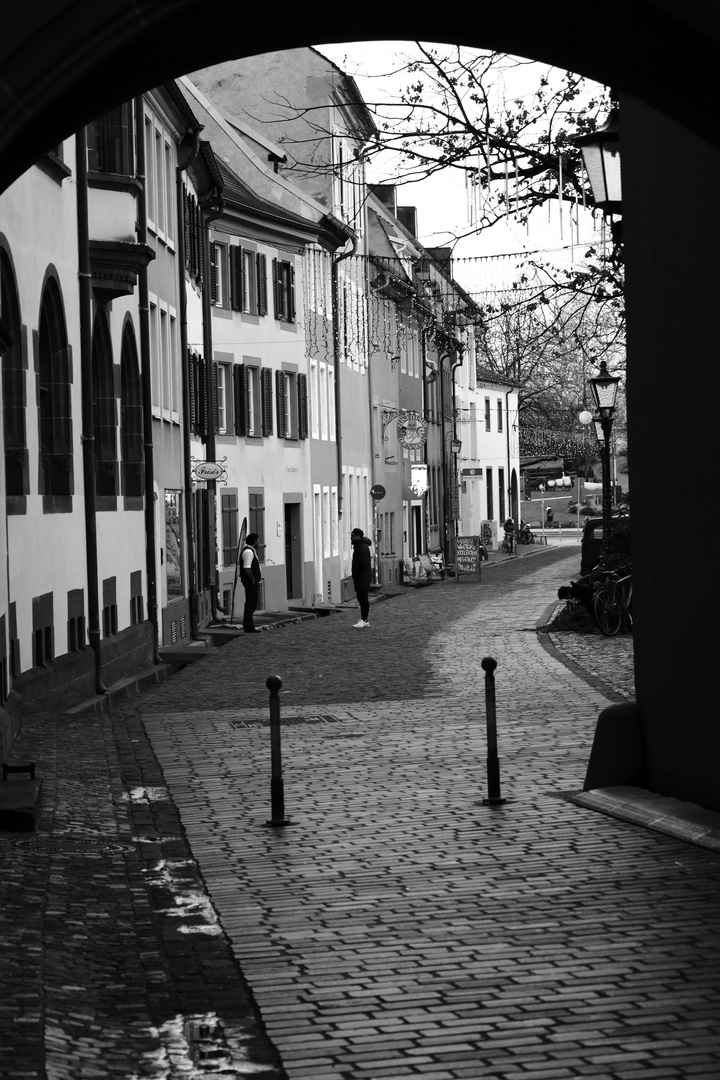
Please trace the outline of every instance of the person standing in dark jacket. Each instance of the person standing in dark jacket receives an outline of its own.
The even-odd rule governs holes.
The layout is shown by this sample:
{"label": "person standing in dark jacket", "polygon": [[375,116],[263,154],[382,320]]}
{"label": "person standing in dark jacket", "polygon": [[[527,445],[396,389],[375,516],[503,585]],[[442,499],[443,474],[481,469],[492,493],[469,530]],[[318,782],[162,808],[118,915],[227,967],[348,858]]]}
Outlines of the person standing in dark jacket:
{"label": "person standing in dark jacket", "polygon": [[353,551],[351,573],[356,594],[360,607],[360,619],[352,628],[369,628],[369,592],[372,581],[372,567],[370,549],[372,541],[364,535],[362,529],[356,528],[351,531],[351,540]]}
{"label": "person standing in dark jacket", "polygon": [[254,625],[254,613],[258,606],[261,575],[261,571],[256,547],[259,537],[257,533],[249,533],[241,553],[241,561],[240,576],[245,592],[245,602],[243,614],[243,628],[246,633],[258,633]]}

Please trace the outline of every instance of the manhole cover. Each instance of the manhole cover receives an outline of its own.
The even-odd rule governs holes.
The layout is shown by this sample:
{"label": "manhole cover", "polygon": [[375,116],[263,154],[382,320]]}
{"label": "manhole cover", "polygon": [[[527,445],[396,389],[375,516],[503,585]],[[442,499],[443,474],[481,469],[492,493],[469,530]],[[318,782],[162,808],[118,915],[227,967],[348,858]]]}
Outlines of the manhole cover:
{"label": "manhole cover", "polygon": [[115,852],[134,850],[135,846],[132,842],[127,842],[113,838],[92,838],[81,836],[73,837],[69,836],[53,837],[40,836],[31,838],[12,841],[12,845],[18,848],[45,853],[78,854],[89,857],[96,857]]}
{"label": "manhole cover", "polygon": [[[318,714],[320,715],[302,716],[281,716],[281,726],[338,724],[344,722],[337,717],[326,714]],[[251,719],[237,720],[230,720],[230,726],[235,729],[249,728],[258,726],[269,727],[270,723],[269,717],[260,717]]]}

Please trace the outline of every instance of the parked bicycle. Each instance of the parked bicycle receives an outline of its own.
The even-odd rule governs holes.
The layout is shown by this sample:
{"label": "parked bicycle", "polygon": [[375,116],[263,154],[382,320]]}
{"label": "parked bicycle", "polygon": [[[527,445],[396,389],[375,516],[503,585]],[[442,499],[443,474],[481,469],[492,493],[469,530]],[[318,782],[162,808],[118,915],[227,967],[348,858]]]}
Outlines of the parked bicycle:
{"label": "parked bicycle", "polygon": [[521,522],[518,537],[519,542],[526,545],[535,543],[535,535],[531,530],[529,526],[526,522]]}
{"label": "parked bicycle", "polygon": [[595,587],[592,610],[597,625],[605,636],[614,636],[621,628],[632,629],[632,576],[629,568],[605,571]]}
{"label": "parked bicycle", "polygon": [[501,549],[503,553],[511,555],[514,553],[515,544],[514,535],[512,532],[506,531],[504,537]]}

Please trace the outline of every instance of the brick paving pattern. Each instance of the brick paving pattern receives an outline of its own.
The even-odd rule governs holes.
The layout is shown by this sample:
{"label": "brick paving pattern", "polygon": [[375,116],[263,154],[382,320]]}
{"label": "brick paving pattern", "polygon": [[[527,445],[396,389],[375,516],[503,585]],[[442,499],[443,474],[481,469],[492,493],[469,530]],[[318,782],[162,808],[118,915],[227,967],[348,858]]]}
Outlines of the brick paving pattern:
{"label": "brick paving pattern", "polygon": [[[631,693],[630,638],[579,642],[535,630],[576,568],[577,552],[548,551],[484,570],[482,583],[449,581],[371,606],[371,630],[355,631],[356,609],[233,642],[103,719],[32,721],[24,736],[48,788],[41,829],[22,846],[9,836],[0,839],[3,930],[0,1076],[256,1076],[294,1080],[381,1080],[414,1076],[434,1080],[550,1080],[586,1076],[629,1080],[720,1076],[717,902],[720,868],[715,852],[578,807],[566,795],[581,788],[598,711]],[[286,811],[293,825],[271,828],[267,677],[280,674]],[[481,657],[497,658],[498,739],[504,806],[485,806],[485,722]]]}

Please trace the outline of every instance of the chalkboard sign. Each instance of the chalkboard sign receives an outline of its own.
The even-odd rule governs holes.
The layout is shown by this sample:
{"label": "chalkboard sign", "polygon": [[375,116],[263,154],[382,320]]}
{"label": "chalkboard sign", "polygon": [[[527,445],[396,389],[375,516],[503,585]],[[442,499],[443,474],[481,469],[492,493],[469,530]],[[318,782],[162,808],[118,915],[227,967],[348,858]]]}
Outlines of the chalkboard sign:
{"label": "chalkboard sign", "polygon": [[456,538],[456,552],[455,565],[456,581],[458,581],[461,573],[477,574],[479,580],[481,575],[480,540],[479,536],[462,536]]}

